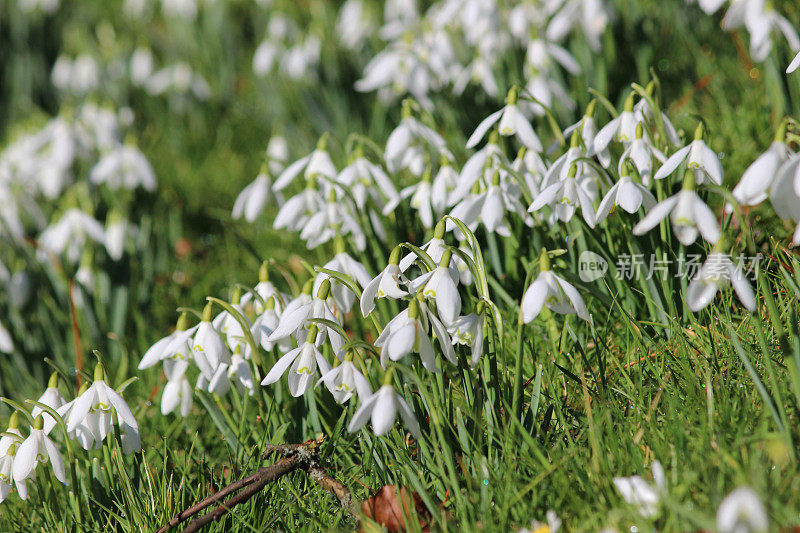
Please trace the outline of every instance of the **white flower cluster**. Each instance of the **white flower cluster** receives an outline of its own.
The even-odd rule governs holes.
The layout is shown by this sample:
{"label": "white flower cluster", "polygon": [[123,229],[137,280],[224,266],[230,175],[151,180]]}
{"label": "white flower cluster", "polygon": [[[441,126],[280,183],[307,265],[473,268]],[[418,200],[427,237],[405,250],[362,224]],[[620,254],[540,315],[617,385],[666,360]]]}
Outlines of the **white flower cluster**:
{"label": "white flower cluster", "polygon": [[253,71],[260,77],[266,76],[276,68],[283,74],[289,78],[295,80],[303,79],[312,80],[316,79],[316,71],[319,64],[322,45],[321,39],[313,33],[303,34],[295,22],[282,14],[272,11],[264,38],[255,51],[253,59]]}
{"label": "white flower cluster", "polygon": [[[76,441],[86,450],[99,449],[108,436],[113,435],[118,438],[122,451],[126,454],[139,451],[141,447],[138,425],[131,409],[119,393],[107,383],[102,365],[98,364],[95,369],[93,382],[80,388],[75,399],[67,401],[58,388],[58,374],[54,373],[49,380],[48,387],[38,400],[30,403],[35,405],[30,413],[20,407],[11,416],[7,428],[0,439],[0,502],[6,499],[15,486],[20,499],[28,499],[28,482],[36,482],[38,469],[49,463],[56,479],[67,485],[66,469],[61,452],[50,435],[56,425],[61,425],[66,440],[65,444],[72,455],[69,441]],[[28,435],[25,439],[19,428],[19,413],[23,413],[31,422]]]}
{"label": "white flower cluster", "polygon": [[[602,36],[610,20],[610,11],[603,0],[561,0],[533,1],[511,4],[489,0],[440,0],[432,3],[424,13],[419,13],[416,1],[386,0],[384,11],[385,24],[376,31],[378,36],[387,46],[371,60],[364,70],[363,78],[356,83],[356,89],[365,92],[376,91],[385,100],[411,95],[426,108],[431,108],[430,93],[449,87],[456,94],[461,94],[469,84],[478,84],[489,96],[499,96],[499,90],[497,58],[507,57],[520,50],[524,53],[523,75],[528,81],[526,88],[536,100],[527,104],[534,113],[541,114],[544,106],[551,107],[557,102],[568,109],[575,106],[562,83],[562,70],[574,76],[581,70],[579,64],[560,44],[571,35],[580,34],[595,51],[600,50]],[[360,0],[350,0],[341,7],[339,27],[341,38],[347,46],[354,47],[365,39],[367,24],[364,20],[366,9]],[[344,20],[353,20],[352,24],[345,24]]]}
{"label": "white flower cluster", "polygon": [[[118,205],[109,206],[104,222],[94,217],[95,202],[88,193],[90,187],[104,187],[114,191],[132,191],[138,188],[153,192],[156,187],[155,175],[145,156],[133,145],[122,141],[120,116],[112,111],[92,104],[86,104],[74,110],[64,111],[37,131],[19,136],[0,155],[0,242],[3,246],[0,256],[0,281],[6,285],[12,306],[19,307],[26,303],[30,289],[25,269],[19,269],[19,249],[33,247],[36,254],[21,254],[22,257],[36,256],[44,266],[59,257],[72,266],[79,266],[76,277],[91,293],[94,279],[92,251],[95,245],[102,247],[113,261],[121,260],[136,231],[136,226],[128,220],[126,213],[129,207],[120,194]],[[14,346],[6,330],[0,323],[0,351],[11,352]],[[6,265],[15,265],[13,275]]]}
{"label": "white flower cluster", "polygon": [[[751,57],[757,62],[762,62],[767,58],[773,47],[773,34],[778,33],[782,34],[791,50],[796,55],[785,71],[790,74],[800,66],[800,37],[796,30],[788,20],[777,11],[772,3],[764,0],[696,0],[699,7],[708,15],[714,14],[728,4],[722,22],[722,28],[727,31],[733,31],[742,28],[746,30],[750,38],[749,49]],[[695,0],[687,0],[687,3],[694,3]]]}

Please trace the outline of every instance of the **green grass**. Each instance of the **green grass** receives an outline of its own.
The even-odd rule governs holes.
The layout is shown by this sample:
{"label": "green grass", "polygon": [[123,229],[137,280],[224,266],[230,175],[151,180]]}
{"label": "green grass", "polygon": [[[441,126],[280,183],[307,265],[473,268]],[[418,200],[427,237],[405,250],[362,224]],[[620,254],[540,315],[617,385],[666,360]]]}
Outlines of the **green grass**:
{"label": "green grass", "polygon": [[[249,61],[267,20],[243,1],[210,8],[195,25],[138,27],[135,22],[112,18],[121,48],[133,46],[140,31],[166,58],[192,57],[215,91],[210,102],[189,101],[182,111],[138,91],[108,91],[103,100],[133,108],[137,143],[153,164],[159,181],[158,194],[137,202],[145,247],[122,267],[104,264],[106,282],[78,317],[85,368],[90,368],[91,348],[101,350],[114,386],[135,375],[140,378],[125,391],[142,430],[143,453],[122,457],[113,441],[93,453],[76,448],[77,498],[45,477],[26,503],[13,495],[0,505],[0,531],[151,531],[214,490],[257,469],[264,443],[300,442],[325,432],[324,455],[329,472],[363,500],[383,485],[396,483],[417,491],[434,516],[437,529],[511,531],[556,510],[570,532],[607,528],[673,531],[713,530],[717,505],[733,488],[747,483],[762,496],[776,530],[800,523],[796,494],[800,491],[800,334],[798,330],[799,262],[785,244],[790,231],[762,207],[748,214],[759,250],[774,257],[763,263],[758,314],[745,314],[729,291],[696,316],[684,311],[680,287],[670,281],[651,289],[636,283],[582,284],[595,321],[591,328],[572,318],[544,317],[518,330],[516,309],[501,294],[519,300],[528,266],[542,247],[563,247],[562,233],[513,227],[520,243],[500,242],[496,269],[483,234],[479,233],[495,302],[502,308],[503,335],[491,335],[479,368],[453,367],[433,378],[416,368],[403,369],[415,389],[404,392],[421,419],[424,437],[409,446],[398,425],[384,438],[345,432],[356,405],[340,408],[324,390],[293,400],[284,382],[259,389],[249,401],[231,394],[220,402],[197,396],[190,417],[161,416],[158,403],[165,379],[159,370],[135,371],[140,355],[174,326],[176,307],[201,308],[207,295],[226,297],[234,284],[255,285],[260,261],[271,257],[302,281],[308,277],[297,259],[323,264],[333,247],[309,252],[295,236],[272,230],[273,206],[253,226],[230,219],[235,194],[256,176],[270,134],[286,135],[293,159],[306,154],[324,131],[331,131],[336,164],[345,163],[344,144],[352,131],[383,143],[399,119],[399,109],[351,89],[366,58],[325,47],[319,83],[254,78]],[[754,72],[739,57],[732,37],[718,29],[719,17],[706,17],[681,2],[621,1],[602,55],[593,57],[581,41],[569,45],[588,72],[569,81],[580,111],[595,87],[619,107],[632,82],[647,83],[651,66],[659,80],[663,104],[678,128],[691,133],[700,117],[708,124],[712,148],[725,154],[726,185],[732,186],[749,163],[767,146],[781,118],[800,112],[800,83],[780,77],[789,57],[781,48]],[[59,100],[45,81],[57,51],[97,47],[96,36],[84,31],[87,21],[114,14],[111,8],[75,4],[64,8],[52,21],[8,19],[21,34],[2,34],[15,53],[1,59],[4,74],[0,139],[10,140],[17,125],[37,112],[57,113]],[[19,400],[38,397],[48,379],[45,356],[74,377],[75,354],[63,271],[34,271],[36,294],[30,305],[6,319],[23,341],[14,357],[0,359],[0,395]],[[334,498],[299,472],[270,486],[210,531],[351,530],[356,525]],[[437,94],[432,119],[451,146],[461,147],[475,124],[498,104],[469,91],[462,99]],[[650,463],[657,459],[666,467],[668,491],[657,519],[644,519],[621,499],[612,482],[613,476],[648,475]],[[578,251],[605,245],[609,254],[623,253],[629,242],[648,252],[659,246],[657,237],[628,238],[633,218],[620,218],[608,235],[575,226],[576,244],[555,263],[560,272],[575,277]],[[424,231],[406,204],[396,214],[392,241],[425,242]],[[296,15],[331,36],[329,2],[309,2],[322,9],[311,16],[298,7]],[[516,354],[522,356],[522,396],[519,417],[513,415]],[[371,327],[351,316],[346,323],[356,334]],[[383,325],[393,316],[393,305],[378,306]],[[789,20],[800,21],[796,6],[783,2]],[[503,83],[520,81],[509,65]],[[558,117],[563,126],[578,118],[565,113]],[[374,384],[378,378],[376,361],[369,362]],[[45,23],[56,30],[43,37]]]}

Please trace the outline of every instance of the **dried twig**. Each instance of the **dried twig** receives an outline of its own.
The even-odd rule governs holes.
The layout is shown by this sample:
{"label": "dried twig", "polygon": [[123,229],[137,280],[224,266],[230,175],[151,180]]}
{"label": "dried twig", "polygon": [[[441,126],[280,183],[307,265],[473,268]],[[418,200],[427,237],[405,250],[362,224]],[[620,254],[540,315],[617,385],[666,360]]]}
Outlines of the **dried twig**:
{"label": "dried twig", "polygon": [[246,502],[267,485],[298,469],[307,471],[310,478],[336,497],[344,508],[353,516],[359,518],[349,490],[341,483],[329,476],[318,463],[317,449],[323,440],[322,436],[316,440],[298,444],[268,445],[263,454],[264,458],[276,453],[283,455],[281,459],[269,466],[259,468],[258,471],[227,486],[192,506],[182,511],[155,533],[164,533],[209,507],[225,500],[212,511],[191,521],[183,531],[189,533],[198,531],[204,526],[223,517],[235,506]]}

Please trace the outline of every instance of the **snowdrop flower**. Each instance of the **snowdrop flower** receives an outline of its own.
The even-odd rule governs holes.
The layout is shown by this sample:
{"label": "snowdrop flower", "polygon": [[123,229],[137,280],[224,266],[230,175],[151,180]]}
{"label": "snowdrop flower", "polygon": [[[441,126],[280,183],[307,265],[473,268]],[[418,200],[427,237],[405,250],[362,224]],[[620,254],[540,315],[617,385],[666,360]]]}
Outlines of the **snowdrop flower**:
{"label": "snowdrop flower", "polygon": [[443,213],[448,205],[448,198],[459,182],[459,176],[448,157],[444,156],[441,159],[439,169],[431,184],[431,198],[430,200],[433,211],[440,215]]}
{"label": "snowdrop flower", "polygon": [[397,245],[393,250],[390,256],[389,263],[378,275],[365,285],[360,301],[360,307],[364,318],[371,313],[375,306],[375,298],[382,298],[401,299],[409,293],[399,285],[409,282],[404,276],[398,263],[400,249]]}
{"label": "snowdrop flower", "polygon": [[660,202],[650,209],[646,216],[633,228],[633,234],[638,236],[643,234],[655,227],[663,219],[669,214],[673,231],[682,245],[687,246],[693,243],[699,234],[709,243],[715,244],[719,238],[720,232],[715,215],[695,191],[695,179],[691,170],[687,170],[685,175],[682,189],[674,195]]}
{"label": "snowdrop flower", "polygon": [[208,302],[203,311],[202,320],[197,329],[191,342],[191,348],[194,359],[205,379],[210,380],[216,371],[217,367],[221,364],[230,364],[231,360],[231,354],[220,334],[214,327],[211,322],[212,303]]}
{"label": "snowdrop flower", "polygon": [[[58,389],[58,373],[53,373],[49,379],[48,386],[43,394],[39,398],[37,402],[56,410],[64,405],[66,401]],[[43,418],[43,431],[48,435],[58,422],[52,416],[36,404],[31,411],[31,415],[34,419],[41,414]]]}
{"label": "snowdrop flower", "polygon": [[29,436],[18,447],[13,461],[12,472],[13,477],[18,487],[27,480],[35,478],[35,470],[39,464],[50,463],[56,478],[65,485],[67,484],[65,469],[63,460],[58,449],[45,433],[42,428],[44,423],[41,416],[37,416]]}
{"label": "snowdrop flower", "polygon": [[363,228],[354,217],[355,208],[348,200],[331,189],[329,193],[329,197],[321,211],[311,214],[300,232],[301,239],[305,240],[308,249],[312,249],[334,238],[338,234],[351,236],[357,248],[362,252],[366,246],[366,236]]}
{"label": "snowdrop flower", "polygon": [[460,316],[448,326],[448,332],[452,337],[452,345],[458,344],[472,347],[470,362],[473,366],[477,364],[482,353],[483,347],[483,324],[484,320],[482,310],[482,303],[479,302],[478,307],[479,311],[477,314],[473,313],[464,316]]}
{"label": "snowdrop flower", "polygon": [[610,19],[608,8],[601,0],[568,0],[562,3],[554,4],[562,8],[551,18],[546,30],[546,35],[549,40],[560,41],[578,24],[581,28],[581,35],[585,36],[594,51],[599,51],[601,47],[600,40]]}
{"label": "snowdrop flower", "polygon": [[495,131],[491,131],[487,144],[470,157],[463,166],[456,186],[448,198],[448,204],[452,206],[456,204],[468,195],[477,181],[482,178],[491,177],[496,170],[511,166],[499,144],[499,134]]}
{"label": "snowdrop flower", "polygon": [[391,370],[386,375],[384,383],[378,390],[364,400],[354,415],[348,427],[349,433],[354,433],[371,421],[375,435],[382,436],[386,434],[393,424],[398,410],[405,425],[411,434],[418,439],[422,437],[419,425],[409,405],[394,389],[391,384]]}
{"label": "snowdrop flower", "polygon": [[552,311],[561,314],[571,314],[575,313],[584,320],[590,321],[591,317],[582,298],[575,287],[552,271],[549,256],[547,250],[543,248],[540,254],[539,262],[540,266],[540,273],[530,286],[525,290],[521,302],[522,321],[527,324],[534,320],[545,306]]}
{"label": "snowdrop flower", "polygon": [[619,206],[629,213],[635,213],[642,206],[648,211],[657,203],[655,198],[646,187],[632,179],[628,173],[627,166],[623,166],[620,170],[620,179],[608,192],[600,204],[596,216],[596,223],[603,221],[609,214],[615,206]]}
{"label": "snowdrop flower", "polygon": [[13,472],[13,465],[19,444],[14,442],[4,453],[0,454],[0,503],[6,499],[12,490],[12,483],[16,484],[17,492],[22,500],[27,500],[27,485],[25,479],[18,481],[14,479]]}
{"label": "snowdrop flower", "polygon": [[598,132],[596,124],[593,117],[596,106],[596,100],[594,99],[589,103],[583,116],[579,121],[566,128],[563,133],[565,138],[573,135],[578,132],[583,143],[583,147],[587,154],[590,152],[597,157],[603,167],[606,168],[610,165],[610,153],[607,147],[597,152],[593,151],[594,141]]}
{"label": "snowdrop flower", "polygon": [[697,274],[691,281],[687,289],[686,298],[689,309],[693,312],[697,312],[704,308],[711,302],[718,291],[729,284],[733,285],[734,290],[742,304],[751,312],[756,309],[756,301],[752,288],[738,266],[732,262],[728,253],[724,251],[726,246],[725,240],[722,236],[716,244]]}
{"label": "snowdrop flower", "polygon": [[[772,205],[778,215],[782,218],[800,222],[800,155],[796,154],[781,165],[768,193]],[[796,246],[800,245],[800,224],[798,224],[793,237],[793,244]]]}
{"label": "snowdrop flower", "polygon": [[315,339],[317,335],[317,326],[313,325],[309,328],[306,341],[280,358],[262,381],[260,385],[265,386],[277,382],[288,369],[288,384],[290,392],[295,398],[301,396],[313,385],[313,377],[319,367],[324,376],[330,371],[330,365],[315,345]]}
{"label": "snowdrop flower", "polygon": [[348,0],[340,7],[336,25],[337,33],[342,44],[347,48],[351,50],[359,50],[363,44],[371,34],[374,23],[369,16],[367,9],[362,0]]}
{"label": "snowdrop flower", "polygon": [[415,299],[410,301],[408,308],[402,311],[387,323],[374,343],[376,347],[381,348],[381,363],[384,367],[388,361],[397,361],[403,358],[413,351],[419,354],[424,367],[431,372],[438,372],[432,343],[420,318],[420,306],[418,301]]}
{"label": "snowdrop flower", "polygon": [[[701,10],[707,15],[711,15],[717,12],[722,6],[726,0],[697,0],[697,3]],[[695,0],[686,0],[686,4],[691,4],[695,2]]]}
{"label": "snowdrop flower", "polygon": [[653,168],[653,160],[654,158],[664,163],[667,159],[665,155],[659,150],[650,144],[649,140],[644,137],[643,123],[639,122],[636,126],[635,134],[635,138],[625,150],[619,160],[619,169],[621,174],[623,165],[629,161],[633,164],[640,176],[644,185],[649,187]]}
{"label": "snowdrop flower", "polygon": [[118,261],[122,258],[124,251],[126,237],[130,230],[136,229],[131,227],[127,219],[118,210],[110,210],[107,217],[105,232],[105,246],[109,256],[114,261]]}
{"label": "snowdrop flower", "polygon": [[758,157],[745,171],[732,193],[734,197],[740,204],[749,206],[758,204],[767,198],[767,192],[774,181],[782,164],[789,158],[790,152],[784,140],[786,124],[784,121],[780,126],[775,138],[767,150]]}
{"label": "snowdrop flower", "polygon": [[657,179],[662,179],[670,175],[685,161],[687,169],[692,170],[699,185],[707,179],[720,186],[723,180],[723,171],[718,155],[703,142],[703,126],[701,122],[696,129],[694,139],[689,145],[680,149],[667,159],[653,177]]}
{"label": "snowdrop flower", "polygon": [[[315,297],[309,299],[295,300],[288,305],[281,316],[280,321],[276,329],[269,335],[268,340],[272,342],[276,342],[289,337],[293,335],[300,338],[305,331],[319,331],[315,341],[318,345],[324,342],[326,333],[336,354],[346,341],[337,331],[327,326],[314,324],[314,319],[323,319],[336,323],[340,323],[326,302],[330,294],[331,288],[331,283],[329,279],[324,279],[317,290]],[[312,290],[311,286],[307,284],[303,292]]]}
{"label": "snowdrop flower", "polygon": [[[512,184],[507,181],[501,181],[501,171],[495,171],[490,184],[486,189],[470,197],[466,198],[453,208],[449,215],[463,221],[473,232],[481,222],[488,232],[496,233],[507,238],[511,233],[504,219],[506,211],[516,213],[529,226],[533,226],[533,220],[518,199],[521,191],[516,184]],[[456,229],[456,236],[460,238],[460,231]]]}
{"label": "snowdrop flower", "polygon": [[562,521],[553,510],[548,510],[546,514],[546,523],[543,523],[537,520],[533,520],[529,528],[522,528],[516,532],[519,533],[558,533],[562,525]]}
{"label": "snowdrop flower", "polygon": [[[345,252],[343,239],[338,237],[335,244],[337,252],[333,259],[326,263],[322,268],[339,272],[348,276],[362,288],[366,287],[372,279],[364,266]],[[338,309],[344,313],[349,312],[355,299],[355,295],[352,290],[324,272],[320,272],[315,279],[313,293],[317,293],[325,279],[330,279],[331,287],[331,294]]]}
{"label": "snowdrop flower", "polygon": [[127,454],[139,450],[141,446],[138,425],[136,420],[130,408],[121,395],[106,383],[102,365],[98,364],[95,369],[94,380],[87,390],[77,398],[72,406],[67,419],[67,431],[75,431],[79,426],[84,424],[93,430],[97,446],[111,431],[113,426],[112,409],[116,412],[119,425],[123,452]]}
{"label": "snowdrop flower", "polygon": [[[275,313],[279,315],[282,312],[284,297],[270,281],[269,272],[269,261],[263,261],[259,269],[259,281],[253,289],[256,294],[266,303],[271,298],[273,298],[273,308]],[[248,291],[241,298],[241,305],[244,306],[254,299],[254,306],[256,314],[260,314],[264,312],[265,308],[259,299],[254,297],[252,293]]]}
{"label": "snowdrop flower", "polygon": [[800,68],[800,52],[799,50],[797,54],[794,58],[789,65],[786,70],[786,73],[789,74],[793,72],[798,69],[799,66]]}
{"label": "snowdrop flower", "polygon": [[506,101],[506,106],[500,110],[490,115],[481,122],[467,141],[466,148],[472,148],[479,143],[494,124],[498,123],[498,131],[501,136],[512,136],[516,135],[520,142],[530,149],[538,152],[542,152],[542,145],[532,126],[517,105],[519,89],[515,86],[509,90]]}
{"label": "snowdrop flower", "polygon": [[722,28],[727,31],[731,31],[737,27],[744,26],[750,34],[750,53],[754,61],[760,62],[766,59],[772,47],[771,32],[776,29],[783,34],[792,50],[800,50],[800,38],[791,23],[785,18],[777,13],[774,8],[764,0],[741,0],[731,4],[723,19]]}
{"label": "snowdrop flower", "polygon": [[[444,253],[448,248],[443,238],[448,225],[444,220],[440,220],[434,228],[434,233],[432,238],[421,246],[420,248],[427,253],[434,263],[439,263]],[[400,270],[404,272],[418,259],[415,252],[408,254],[400,260],[399,264]]]}
{"label": "snowdrop flower", "polygon": [[151,192],[156,189],[156,180],[154,172],[149,162],[142,152],[132,145],[120,145],[103,156],[91,170],[89,174],[89,181],[95,185],[105,184],[113,190],[121,188],[133,190],[139,187]]}
{"label": "snowdrop flower", "polygon": [[164,371],[167,377],[167,382],[164,387],[161,399],[161,404],[160,409],[162,414],[167,415],[179,407],[181,416],[185,418],[189,415],[193,402],[193,388],[186,375],[189,365],[187,360],[179,361],[165,360],[164,365]]}
{"label": "snowdrop flower", "polygon": [[336,178],[337,172],[328,152],[328,133],[322,135],[318,141],[316,148],[312,153],[296,161],[287,167],[277,178],[273,186],[274,191],[280,191],[286,187],[303,171],[306,179],[319,175],[332,179]]}
{"label": "snowdrop flower", "polygon": [[280,317],[276,311],[275,297],[269,297],[266,301],[265,307],[262,313],[255,320],[251,331],[254,337],[260,344],[265,351],[270,352],[277,343],[281,352],[287,352],[290,348],[290,343],[288,338],[280,341],[270,341],[269,337],[277,328],[280,321]]}
{"label": "snowdrop flower", "polygon": [[145,352],[138,366],[139,371],[151,367],[162,361],[170,359],[175,360],[191,360],[192,356],[191,349],[189,345],[193,333],[197,330],[198,326],[188,329],[188,317],[186,311],[180,315],[177,323],[176,328],[173,332],[159,340],[149,348]]}
{"label": "snowdrop flower", "polygon": [[433,226],[434,220],[434,212],[431,179],[431,169],[427,166],[420,180],[415,184],[402,189],[397,197],[387,202],[383,209],[383,214],[388,215],[394,211],[402,200],[410,197],[410,206],[417,211],[420,220],[425,228],[429,228]]}
{"label": "snowdrop flower", "polygon": [[337,178],[338,182],[350,189],[358,207],[364,210],[368,198],[372,198],[378,206],[383,206],[387,200],[398,200],[398,194],[391,180],[381,168],[368,160],[364,155],[363,146],[357,146],[352,162],[340,172]]}
{"label": "snowdrop flower", "polygon": [[716,519],[718,533],[761,533],[769,530],[769,522],[767,513],[758,495],[749,487],[744,486],[736,489],[724,498],[718,509]]}
{"label": "snowdrop flower", "polygon": [[307,224],[311,217],[325,209],[326,201],[316,189],[316,181],[312,179],[308,181],[305,189],[285,202],[279,210],[273,222],[274,229],[281,229],[286,228],[292,231],[301,231]]}
{"label": "snowdrop flower", "polygon": [[368,382],[361,372],[358,370],[352,361],[353,356],[352,352],[348,352],[345,356],[343,361],[322,375],[321,379],[316,383],[324,382],[336,401],[341,404],[345,403],[357,393],[360,398],[365,399],[372,395],[372,391]]}
{"label": "snowdrop flower", "polygon": [[444,324],[451,325],[459,315],[461,308],[461,300],[457,285],[458,274],[450,268],[452,253],[451,248],[446,248],[437,267],[413,280],[409,285],[409,291],[415,292],[421,289],[422,296],[426,299],[435,301],[438,313]]}
{"label": "snowdrop flower", "polygon": [[666,481],[663,468],[659,461],[654,461],[652,465],[652,471],[655,485],[652,485],[641,477],[637,475],[629,477],[614,477],[613,481],[622,498],[629,504],[635,506],[640,514],[646,518],[651,518],[656,516],[658,512],[658,505],[662,495],[666,490]]}
{"label": "snowdrop flower", "polygon": [[214,375],[211,379],[208,386],[208,392],[220,395],[226,394],[230,389],[231,381],[235,384],[240,394],[247,394],[252,396],[254,393],[254,383],[252,373],[250,366],[247,362],[239,353],[238,347],[233,353],[230,364],[223,363],[218,366]]}
{"label": "snowdrop flower", "polygon": [[447,150],[445,141],[439,134],[412,116],[412,104],[410,100],[404,100],[402,107],[400,124],[392,131],[387,140],[384,157],[390,171],[397,172],[403,169],[408,169],[414,176],[421,176],[425,167],[425,146],[433,148],[438,155]]}
{"label": "snowdrop flower", "polygon": [[[212,320],[212,327],[224,337],[228,347],[232,350],[241,349],[247,359],[251,356],[250,347],[247,342],[244,330],[242,325],[237,318],[225,309]],[[235,309],[243,316],[248,330],[253,328],[246,316],[241,305],[241,289],[237,286],[233,293],[230,304]]]}
{"label": "snowdrop flower", "polygon": [[105,244],[106,235],[103,226],[90,215],[76,208],[72,208],[65,212],[57,221],[46,228],[39,237],[38,243],[41,250],[50,254],[59,255],[65,252],[68,261],[73,264],[77,263],[88,239],[100,244]]}
{"label": "snowdrop flower", "polygon": [[572,164],[565,179],[559,180],[543,189],[536,197],[527,211],[532,212],[537,211],[546,206],[550,206],[558,220],[568,222],[574,214],[577,207],[580,207],[582,216],[589,227],[595,227],[595,215],[592,205],[592,200],[584,185],[590,182],[585,179],[579,182],[577,178],[577,164]]}
{"label": "snowdrop flower", "polygon": [[129,65],[131,80],[134,85],[141,87],[154,71],[154,60],[152,52],[149,48],[139,47],[131,54]]}
{"label": "snowdrop flower", "polygon": [[[87,424],[92,421],[85,418],[72,430],[68,430],[68,436],[72,439],[77,440],[82,447],[87,450],[95,448],[95,442],[99,448],[100,441],[95,435],[95,429]],[[88,382],[83,382],[77,393],[77,397],[56,410],[57,414],[64,420],[65,424],[68,424],[69,416],[78,398],[88,390],[89,386]]]}
{"label": "snowdrop flower", "polygon": [[640,121],[634,112],[634,95],[632,92],[625,101],[623,110],[618,117],[614,118],[601,129],[594,138],[591,149],[589,151],[589,155],[597,154],[606,150],[612,141],[620,142],[626,146],[634,140],[635,136],[636,126]]}
{"label": "snowdrop flower", "polygon": [[14,411],[10,416],[7,428],[4,435],[0,436],[0,456],[3,456],[7,454],[11,446],[16,443],[19,444],[24,440],[18,428],[19,419],[19,415],[17,411]]}
{"label": "snowdrop flower", "polygon": [[0,322],[0,352],[9,354],[13,352],[14,348],[14,344],[10,334],[6,328]]}
{"label": "snowdrop flower", "polygon": [[237,197],[234,204],[232,212],[232,218],[237,219],[244,217],[250,223],[254,222],[263,210],[269,199],[271,187],[271,181],[268,174],[264,172],[264,167],[262,171],[257,175],[256,179],[245,187]]}

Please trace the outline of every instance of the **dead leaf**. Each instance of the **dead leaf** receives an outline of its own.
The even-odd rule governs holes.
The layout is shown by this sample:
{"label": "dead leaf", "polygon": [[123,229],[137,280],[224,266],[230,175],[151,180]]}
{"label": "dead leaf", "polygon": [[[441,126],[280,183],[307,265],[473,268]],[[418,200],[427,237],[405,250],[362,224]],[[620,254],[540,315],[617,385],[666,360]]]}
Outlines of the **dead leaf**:
{"label": "dead leaf", "polygon": [[[412,518],[416,515],[422,532],[430,532],[430,514],[418,493],[402,488],[398,489],[397,485],[385,485],[377,493],[362,503],[361,512],[367,517],[386,528],[391,533],[401,533],[406,531],[406,518]],[[362,521],[361,533],[368,531],[365,521]]]}

